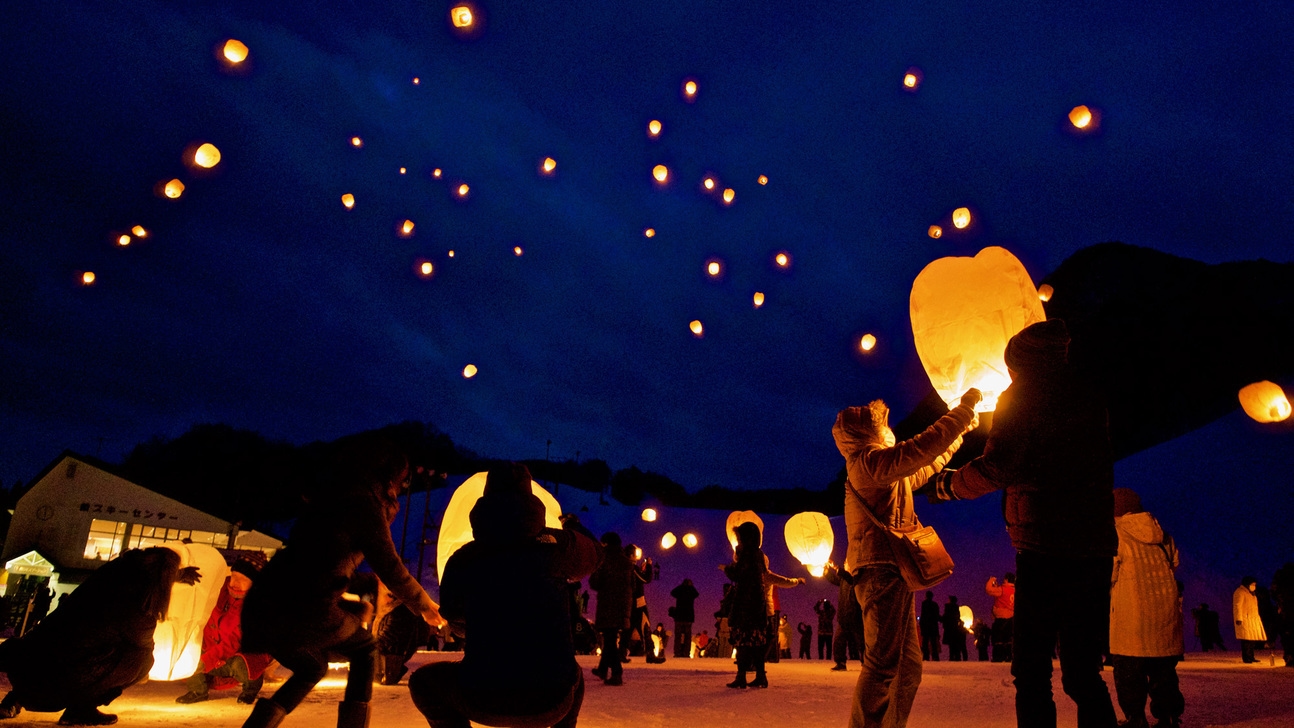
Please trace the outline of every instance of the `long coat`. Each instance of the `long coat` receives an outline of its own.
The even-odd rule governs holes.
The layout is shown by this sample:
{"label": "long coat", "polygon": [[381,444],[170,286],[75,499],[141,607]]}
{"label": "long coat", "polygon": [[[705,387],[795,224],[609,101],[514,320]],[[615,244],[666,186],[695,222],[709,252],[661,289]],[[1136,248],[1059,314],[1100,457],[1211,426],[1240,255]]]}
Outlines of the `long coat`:
{"label": "long coat", "polygon": [[1260,618],[1257,597],[1244,586],[1239,586],[1233,594],[1233,620],[1235,624],[1235,634],[1237,639],[1258,642],[1265,642],[1267,637]]}
{"label": "long coat", "polygon": [[[241,655],[246,663],[250,679],[257,680],[273,660],[269,655],[262,653],[245,653],[241,652],[242,634],[242,624],[241,615],[246,596],[235,597],[229,588],[228,577],[222,586],[216,605],[204,628],[200,670],[210,672],[222,666],[236,655]],[[234,681],[228,678],[217,680],[217,687],[234,685]]]}
{"label": "long coat", "polygon": [[602,562],[589,578],[589,587],[598,593],[595,617],[595,627],[599,630],[629,629],[633,602],[633,583],[636,578],[633,564],[620,548],[604,548]]}
{"label": "long coat", "polygon": [[676,601],[673,618],[676,622],[685,623],[695,623],[695,614],[694,603],[699,594],[694,585],[687,583],[681,583],[669,593]]}
{"label": "long coat", "polygon": [[1178,592],[1174,571],[1179,564],[1179,555],[1171,537],[1165,534],[1156,519],[1147,512],[1120,515],[1115,522],[1119,538],[1118,553],[1113,566],[1110,608],[1110,654],[1140,657],[1165,657],[1182,655],[1184,651],[1181,598]]}

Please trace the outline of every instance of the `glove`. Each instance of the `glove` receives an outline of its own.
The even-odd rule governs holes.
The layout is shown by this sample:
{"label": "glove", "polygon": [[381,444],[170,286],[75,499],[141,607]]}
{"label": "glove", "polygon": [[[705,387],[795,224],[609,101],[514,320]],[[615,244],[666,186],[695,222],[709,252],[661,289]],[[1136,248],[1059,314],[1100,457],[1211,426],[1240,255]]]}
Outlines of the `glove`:
{"label": "glove", "polygon": [[972,408],[982,401],[983,397],[982,393],[977,389],[972,387],[965,392],[960,401],[960,404],[971,406]]}

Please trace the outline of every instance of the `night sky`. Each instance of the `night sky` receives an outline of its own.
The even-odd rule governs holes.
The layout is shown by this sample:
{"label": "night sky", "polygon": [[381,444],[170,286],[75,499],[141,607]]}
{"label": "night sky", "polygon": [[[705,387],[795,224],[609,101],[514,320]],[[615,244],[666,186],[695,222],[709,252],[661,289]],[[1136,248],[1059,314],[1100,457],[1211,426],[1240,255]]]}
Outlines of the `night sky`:
{"label": "night sky", "polygon": [[[176,437],[196,423],[221,422],[301,444],[408,419],[431,421],[462,445],[489,456],[518,458],[593,458],[663,473],[690,488],[824,487],[843,464],[829,433],[836,410],[882,396],[901,418],[929,386],[913,348],[907,305],[912,279],[931,260],[1000,244],[1018,255],[1037,282],[1079,248],[1114,239],[1212,263],[1261,258],[1289,262],[1294,188],[1294,7],[1280,2],[1250,4],[1092,2],[1062,9],[1031,2],[794,5],[782,2],[481,3],[473,36],[456,34],[445,2],[22,3],[7,10],[0,37],[6,51],[0,133],[0,480],[30,479],[65,447],[113,461],[150,436]],[[1226,574],[1257,560],[1264,569],[1290,556],[1290,430],[1274,435],[1238,414],[1120,463],[1119,478],[1197,529],[1275,533],[1286,548],[1204,541]],[[223,159],[212,171],[190,169],[185,149],[213,142]],[[217,56],[228,37],[248,45],[250,58],[236,69]],[[1098,126],[1078,133],[1066,117],[1080,103],[1098,111]],[[955,516],[1000,532],[992,505]],[[178,201],[156,196],[154,186],[175,176],[187,186]],[[970,229],[954,231],[948,217],[963,205],[975,215]],[[115,241],[137,224],[149,234],[122,248]],[[879,338],[872,353],[857,352],[862,333]],[[655,164],[671,169],[667,186],[652,181]],[[908,69],[920,69],[915,92],[901,82]],[[681,90],[690,78],[700,90],[690,103]]]}

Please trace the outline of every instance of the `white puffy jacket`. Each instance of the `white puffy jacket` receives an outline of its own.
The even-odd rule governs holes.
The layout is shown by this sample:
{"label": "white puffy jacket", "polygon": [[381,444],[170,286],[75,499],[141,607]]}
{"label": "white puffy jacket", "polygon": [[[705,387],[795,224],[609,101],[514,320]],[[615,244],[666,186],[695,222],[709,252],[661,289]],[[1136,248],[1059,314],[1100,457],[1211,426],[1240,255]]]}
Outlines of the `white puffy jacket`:
{"label": "white puffy jacket", "polygon": [[1179,564],[1179,556],[1171,537],[1165,535],[1157,520],[1148,512],[1126,514],[1115,519],[1115,525],[1118,536],[1118,553],[1114,560],[1111,588],[1110,631],[1110,654],[1141,657],[1162,657],[1182,655],[1184,651],[1181,599],[1173,572]]}

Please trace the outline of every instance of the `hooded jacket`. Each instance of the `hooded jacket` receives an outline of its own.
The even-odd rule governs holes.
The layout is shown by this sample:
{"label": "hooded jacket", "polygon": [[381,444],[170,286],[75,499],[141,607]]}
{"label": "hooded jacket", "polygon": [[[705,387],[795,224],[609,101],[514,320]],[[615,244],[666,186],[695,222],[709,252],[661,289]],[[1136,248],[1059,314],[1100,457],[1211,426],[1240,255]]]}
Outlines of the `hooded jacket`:
{"label": "hooded jacket", "polygon": [[879,521],[891,527],[910,527],[918,522],[913,505],[912,492],[941,470],[961,445],[961,437],[975,417],[971,405],[959,405],[914,438],[896,443],[888,424],[888,407],[878,399],[865,407],[850,407],[840,412],[832,431],[838,449],[845,458],[848,478],[844,499],[844,511],[849,542],[844,567],[850,574],[861,567],[876,564],[898,564],[887,534],[877,527],[864,511],[859,501],[860,496]]}
{"label": "hooded jacket", "polygon": [[1139,657],[1165,657],[1182,655],[1184,651],[1181,598],[1178,592],[1174,571],[1179,564],[1179,555],[1172,538],[1166,535],[1155,518],[1145,511],[1118,516],[1115,521],[1118,538],[1118,554],[1114,561],[1111,583],[1110,620],[1110,654]]}

